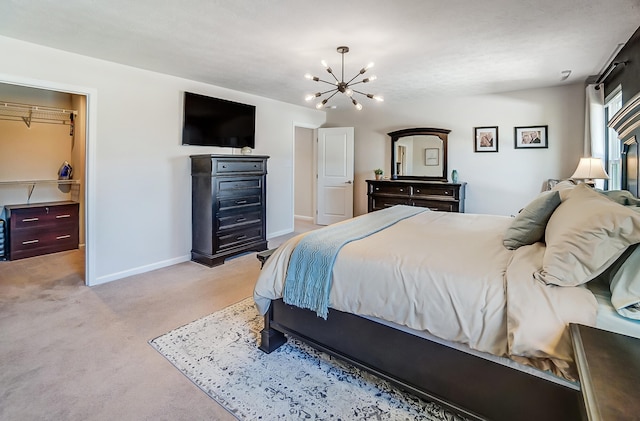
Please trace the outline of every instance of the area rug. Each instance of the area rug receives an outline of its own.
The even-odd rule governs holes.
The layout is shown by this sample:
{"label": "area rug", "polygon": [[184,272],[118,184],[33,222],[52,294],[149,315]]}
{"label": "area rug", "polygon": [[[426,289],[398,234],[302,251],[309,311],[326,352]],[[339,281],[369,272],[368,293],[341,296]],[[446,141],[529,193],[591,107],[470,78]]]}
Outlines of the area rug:
{"label": "area rug", "polygon": [[176,329],[148,342],[201,389],[240,420],[419,420],[442,421],[462,420],[464,419],[434,403],[419,399],[397,389],[387,382],[291,338],[282,347],[268,355],[256,347],[264,320],[254,307],[253,299],[248,298],[225,309]]}

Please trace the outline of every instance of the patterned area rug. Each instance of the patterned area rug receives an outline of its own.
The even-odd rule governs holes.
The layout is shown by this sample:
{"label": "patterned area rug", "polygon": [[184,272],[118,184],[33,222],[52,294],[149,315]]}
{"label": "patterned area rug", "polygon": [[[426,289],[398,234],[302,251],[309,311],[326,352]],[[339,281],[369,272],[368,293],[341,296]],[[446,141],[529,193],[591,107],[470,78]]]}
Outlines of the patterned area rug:
{"label": "patterned area rug", "polygon": [[264,320],[256,311],[251,297],[225,309],[188,324],[150,341],[151,345],[206,393],[241,420],[416,420],[447,421],[464,419],[436,404],[422,400],[400,391],[381,379],[316,350],[292,338],[287,343],[271,354],[265,354],[256,347]]}

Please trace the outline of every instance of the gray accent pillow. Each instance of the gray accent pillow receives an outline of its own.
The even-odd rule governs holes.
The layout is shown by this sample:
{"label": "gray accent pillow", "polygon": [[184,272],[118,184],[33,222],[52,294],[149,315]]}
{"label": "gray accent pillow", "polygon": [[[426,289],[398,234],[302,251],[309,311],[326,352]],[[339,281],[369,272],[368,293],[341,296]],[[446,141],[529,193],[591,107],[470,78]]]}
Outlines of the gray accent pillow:
{"label": "gray accent pillow", "polygon": [[504,234],[503,243],[507,249],[514,250],[524,245],[529,245],[539,241],[543,240],[546,226],[552,214],[561,202],[559,191],[545,191],[537,196],[536,198],[520,211]]}

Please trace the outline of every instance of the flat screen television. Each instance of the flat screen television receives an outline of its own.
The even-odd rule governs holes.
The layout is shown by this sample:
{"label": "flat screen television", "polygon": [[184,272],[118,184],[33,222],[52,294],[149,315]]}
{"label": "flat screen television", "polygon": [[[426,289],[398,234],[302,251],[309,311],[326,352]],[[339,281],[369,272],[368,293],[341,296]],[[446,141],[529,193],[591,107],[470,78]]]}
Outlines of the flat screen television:
{"label": "flat screen television", "polygon": [[211,146],[241,148],[246,147],[255,148],[255,106],[229,101],[188,92],[184,93],[184,118],[182,140],[183,145]]}

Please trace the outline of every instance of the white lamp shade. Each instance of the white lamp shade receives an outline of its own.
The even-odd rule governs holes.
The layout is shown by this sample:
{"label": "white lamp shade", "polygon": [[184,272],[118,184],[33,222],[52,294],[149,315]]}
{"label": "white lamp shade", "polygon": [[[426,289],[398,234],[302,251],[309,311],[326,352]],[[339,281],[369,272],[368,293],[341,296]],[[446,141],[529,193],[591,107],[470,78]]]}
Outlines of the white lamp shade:
{"label": "white lamp shade", "polygon": [[570,178],[573,179],[585,179],[589,180],[598,179],[610,179],[606,172],[603,165],[601,158],[581,158],[577,168],[574,173]]}

